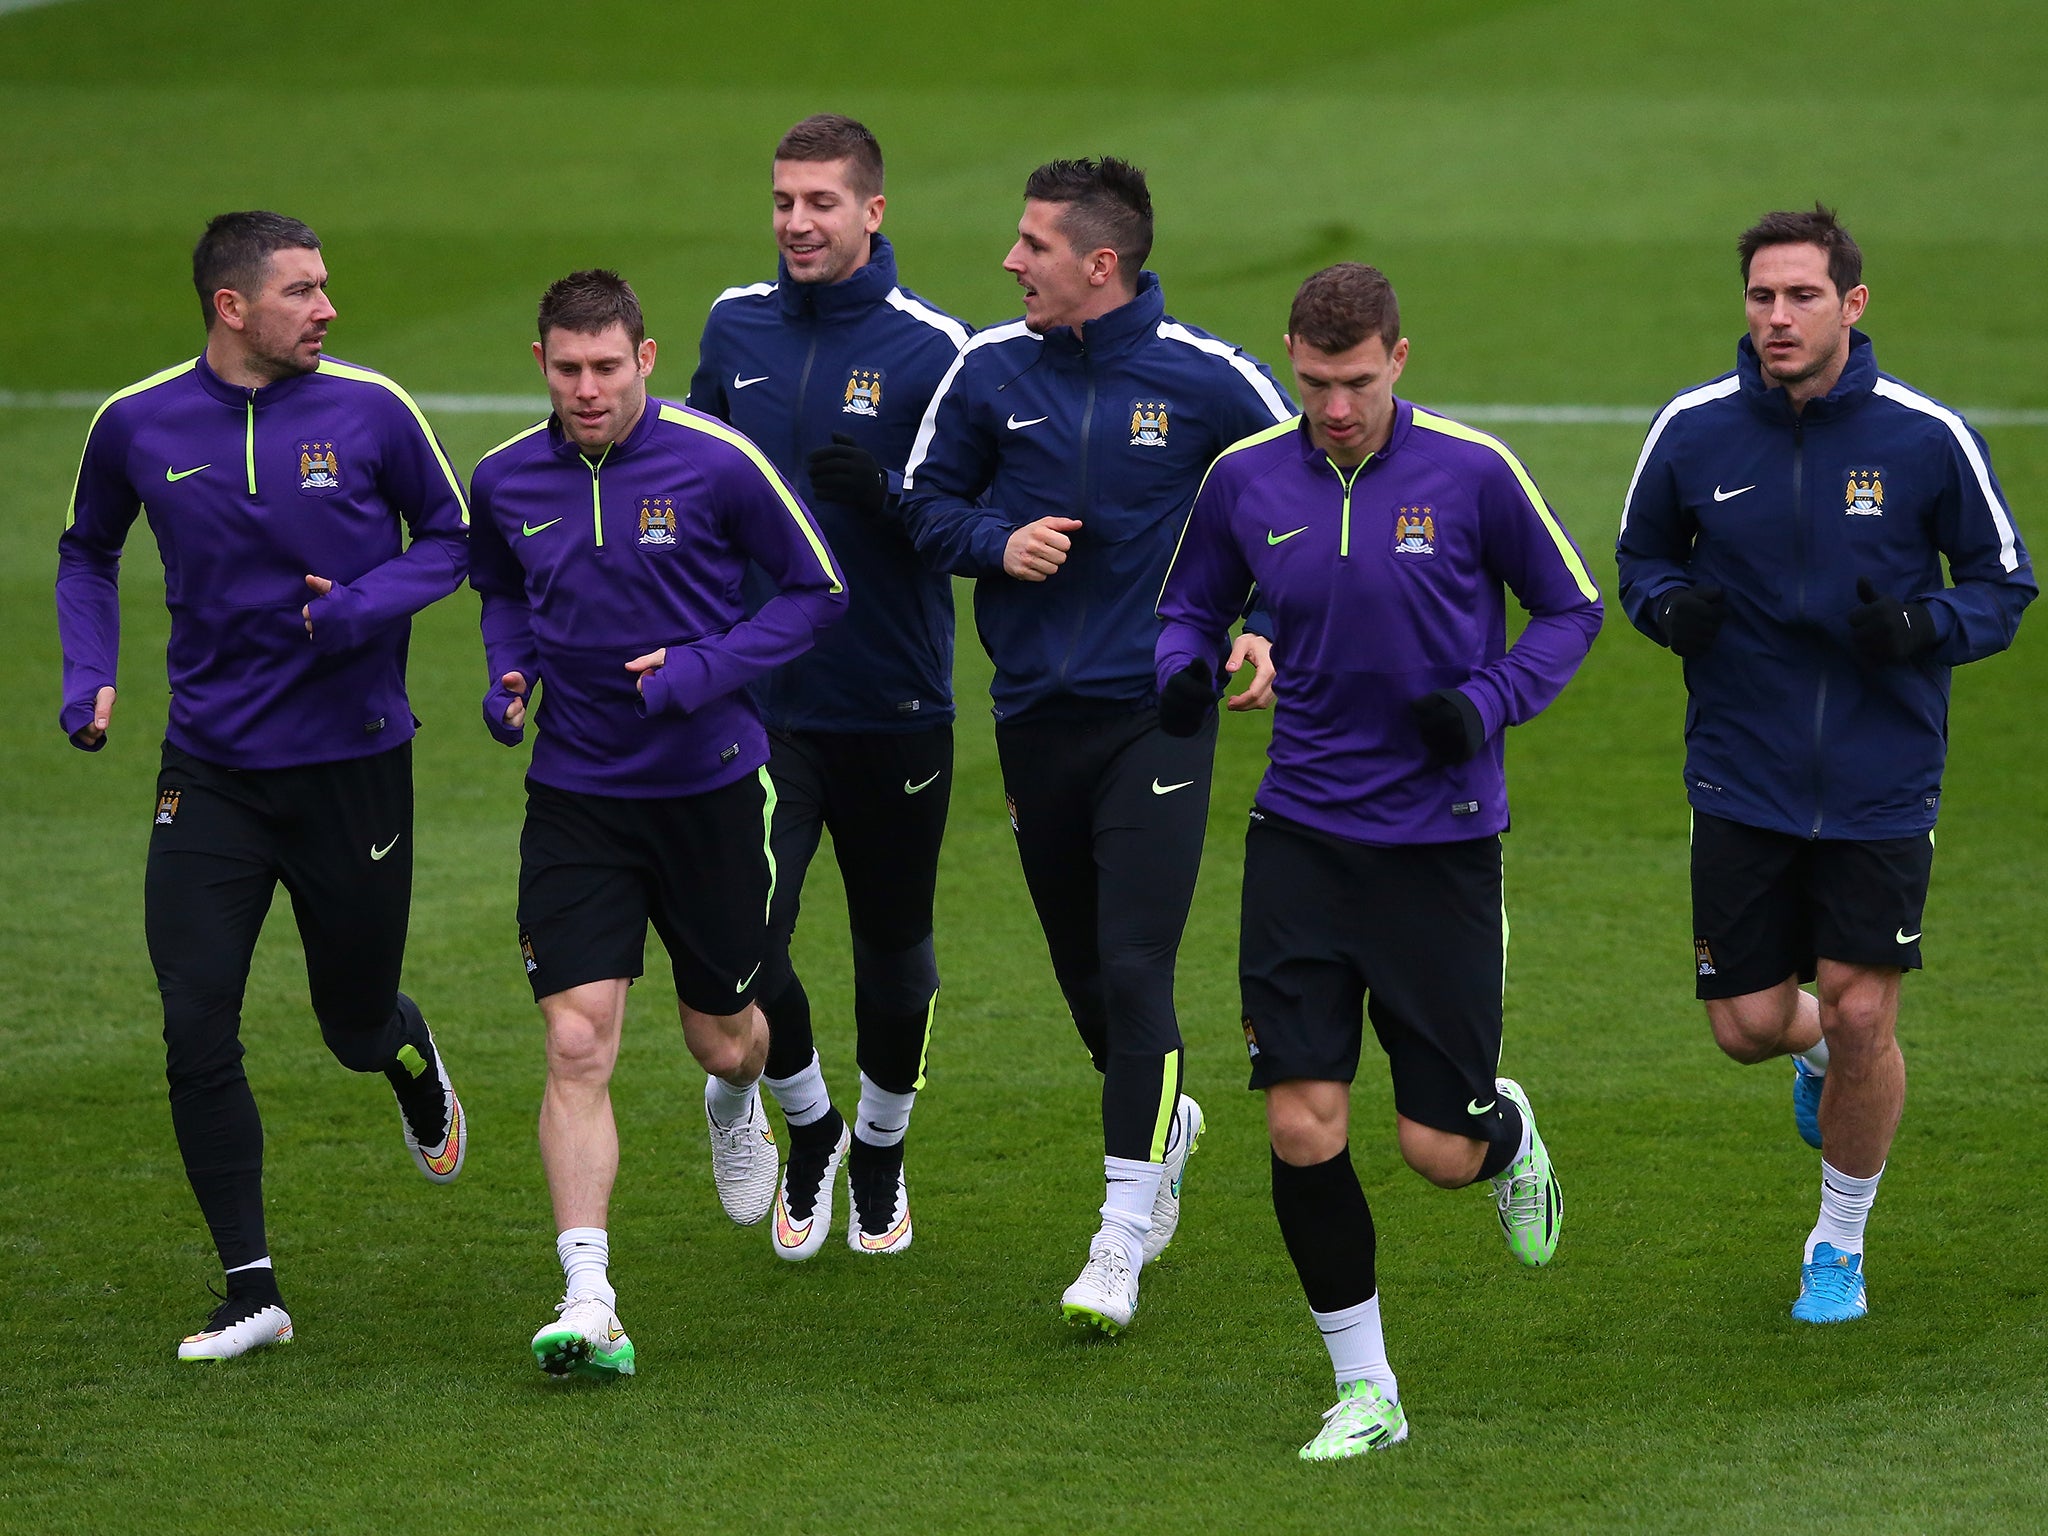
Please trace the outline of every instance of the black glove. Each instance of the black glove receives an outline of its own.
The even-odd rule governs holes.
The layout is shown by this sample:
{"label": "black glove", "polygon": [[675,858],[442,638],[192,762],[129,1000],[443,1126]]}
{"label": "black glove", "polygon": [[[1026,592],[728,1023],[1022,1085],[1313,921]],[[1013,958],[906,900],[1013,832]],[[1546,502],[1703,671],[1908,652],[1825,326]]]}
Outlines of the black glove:
{"label": "black glove", "polygon": [[1711,646],[1726,616],[1725,592],[1719,584],[1707,583],[1676,589],[1667,595],[1657,610],[1657,621],[1672,652],[1683,658],[1691,658],[1702,653]]}
{"label": "black glove", "polygon": [[1868,577],[1858,577],[1857,594],[1861,604],[1849,612],[1848,621],[1852,641],[1860,653],[1872,663],[1904,662],[1918,657],[1938,643],[1931,615],[1925,603],[1882,597]]}
{"label": "black glove", "polygon": [[807,468],[812,487],[821,499],[849,506],[867,515],[879,515],[887,505],[887,479],[877,460],[846,433],[833,433],[831,445],[816,449],[808,456]]}
{"label": "black glove", "polygon": [[1215,707],[1217,692],[1213,674],[1208,664],[1198,659],[1190,662],[1170,678],[1160,694],[1159,721],[1161,729],[1170,736],[1186,738],[1195,735]]}
{"label": "black glove", "polygon": [[1411,707],[1425,746],[1437,761],[1447,765],[1465,762],[1477,754],[1485,740],[1484,726],[1477,707],[1460,688],[1442,688],[1413,702]]}

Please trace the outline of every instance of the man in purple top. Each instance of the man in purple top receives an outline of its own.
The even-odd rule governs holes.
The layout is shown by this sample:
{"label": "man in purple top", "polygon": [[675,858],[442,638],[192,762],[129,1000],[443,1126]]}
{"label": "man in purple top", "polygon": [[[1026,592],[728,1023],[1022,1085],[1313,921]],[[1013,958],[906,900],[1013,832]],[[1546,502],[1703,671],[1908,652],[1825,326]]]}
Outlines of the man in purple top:
{"label": "man in purple top", "polygon": [[64,665],[61,727],[85,751],[103,748],[114,712],[119,635],[118,571],[124,541],[143,505],[165,563],[171,701],[145,876],[145,930],[162,997],[172,1120],[186,1170],[226,1272],[226,1296],[205,1327],[180,1343],[181,1359],[222,1359],[293,1338],[265,1241],[260,1120],[242,1065],[240,1011],[252,953],[279,880],[289,890],[305,950],[312,1006],[335,1058],[356,1072],[381,1072],[396,1091],[407,1148],[430,1181],[452,1181],[464,1161],[467,1123],[420,1010],[399,989],[412,877],[411,717],[404,678],[410,616],[460,585],[467,519],[459,483],[412,397],[379,374],[322,356],[332,306],[318,238],[304,223],[265,211],[215,217],[194,251],[194,278],[208,329],[203,353],[111,396],[91,424],[60,549],[56,594]]}
{"label": "man in purple top", "polygon": [[[1194,733],[1211,715],[1226,632],[1254,586],[1272,622],[1277,701],[1269,767],[1250,817],[1243,888],[1240,975],[1252,1088],[1266,1090],[1275,1213],[1334,1365],[1340,1395],[1303,1459],[1330,1460],[1398,1443],[1408,1430],[1381,1336],[1372,1217],[1348,1153],[1349,1104],[1367,1012],[1392,1069],[1399,1147],[1410,1166],[1441,1188],[1490,1179],[1511,1252],[1533,1267],[1554,1253],[1562,1210],[1558,1184],[1522,1088],[1498,1077],[1506,932],[1499,834],[1508,827],[1502,732],[1542,711],[1572,676],[1598,631],[1602,606],[1578,553],[1520,462],[1496,439],[1393,397],[1408,352],[1392,287],[1376,269],[1345,262],[1309,277],[1293,300],[1287,343],[1305,414],[1233,445],[1210,468],[1162,592],[1155,659],[1163,729]],[[1504,587],[1531,613],[1525,633],[1507,647]]]}
{"label": "man in purple top", "polygon": [[[804,652],[847,605],[840,572],[808,513],[757,447],[718,419],[647,395],[656,354],[633,290],[614,272],[589,269],[556,281],[541,299],[535,354],[548,385],[554,414],[485,455],[471,482],[477,521],[470,550],[490,677],[484,721],[501,743],[517,744],[536,688],[540,733],[529,772],[517,915],[525,968],[547,1028],[548,1073],[538,1126],[566,1283],[557,1318],[534,1335],[532,1351],[548,1373],[632,1374],[636,1360],[608,1276],[607,1213],[619,1152],[609,1093],[630,981],[640,975],[649,920],[671,956],[686,1043],[704,1070],[715,1182],[725,1211],[742,1225],[760,1221],[775,1196],[779,1164],[758,1091],[769,1037],[755,999],[775,878],[767,838],[775,807],[766,736],[744,686]],[[750,561],[766,573],[777,593],[749,617],[740,583]]]}

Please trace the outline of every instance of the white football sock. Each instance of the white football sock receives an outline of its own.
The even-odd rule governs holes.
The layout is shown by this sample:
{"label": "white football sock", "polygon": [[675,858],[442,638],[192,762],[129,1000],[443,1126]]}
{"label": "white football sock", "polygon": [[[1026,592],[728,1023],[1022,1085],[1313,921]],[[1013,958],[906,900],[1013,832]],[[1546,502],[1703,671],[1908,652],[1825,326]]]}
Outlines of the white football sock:
{"label": "white football sock", "polygon": [[727,1129],[746,1120],[757,1095],[758,1076],[738,1087],[719,1077],[707,1076],[705,1095],[706,1108],[714,1122]]}
{"label": "white football sock", "polygon": [[1380,1300],[1377,1292],[1366,1301],[1335,1312],[1311,1312],[1327,1346],[1338,1386],[1357,1380],[1370,1380],[1392,1401],[1398,1401],[1398,1382],[1387,1361],[1380,1312]]}
{"label": "white football sock", "polygon": [[1816,1074],[1824,1076],[1828,1069],[1829,1053],[1827,1043],[1824,1037],[1812,1047],[1805,1051],[1793,1053]]}
{"label": "white football sock", "polygon": [[1806,1241],[1804,1262],[1811,1262],[1816,1243],[1829,1242],[1840,1252],[1860,1254],[1864,1251],[1865,1228],[1883,1170],[1866,1178],[1855,1178],[1841,1173],[1824,1160],[1822,1166],[1822,1192],[1819,1219]]}
{"label": "white football sock", "polygon": [[860,1076],[860,1091],[855,1123],[855,1135],[870,1146],[886,1147],[899,1145],[906,1136],[908,1123],[916,1098],[916,1091],[892,1092],[879,1087],[863,1072]]}
{"label": "white football sock", "polygon": [[1145,1239],[1151,1230],[1151,1215],[1165,1168],[1165,1164],[1105,1156],[1106,1199],[1100,1210],[1103,1232],[1117,1238],[1124,1246],[1134,1275],[1141,1269]]}
{"label": "white football sock", "polygon": [[609,1253],[607,1231],[601,1228],[580,1227],[563,1230],[557,1237],[557,1251],[565,1272],[565,1293],[570,1297],[591,1296],[601,1299],[609,1306],[615,1306],[616,1296],[607,1274]]}
{"label": "white football sock", "polygon": [[774,1096],[788,1124],[792,1126],[810,1125],[823,1118],[832,1108],[819,1057],[815,1050],[806,1066],[787,1078],[778,1079],[763,1077],[763,1081]]}

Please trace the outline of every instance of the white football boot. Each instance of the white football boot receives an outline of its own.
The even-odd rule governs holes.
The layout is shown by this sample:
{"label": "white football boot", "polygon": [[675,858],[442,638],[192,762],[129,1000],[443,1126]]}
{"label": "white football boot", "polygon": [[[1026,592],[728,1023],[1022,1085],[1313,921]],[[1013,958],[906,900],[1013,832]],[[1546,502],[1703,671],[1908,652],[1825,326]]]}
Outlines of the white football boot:
{"label": "white football boot", "polygon": [[259,1348],[293,1342],[293,1325],[282,1305],[229,1298],[217,1306],[204,1329],[182,1339],[177,1353],[180,1360],[219,1360],[237,1357]]}
{"label": "white football boot", "polygon": [[1111,1234],[1099,1233],[1091,1240],[1088,1260],[1076,1281],[1065,1290],[1061,1302],[1063,1316],[1073,1325],[1114,1336],[1129,1326],[1138,1304],[1138,1277],[1131,1266],[1124,1244]]}
{"label": "white football boot", "polygon": [[1182,1179],[1188,1159],[1197,1148],[1205,1127],[1205,1120],[1199,1104],[1183,1093],[1175,1106],[1173,1147],[1164,1158],[1164,1168],[1151,1215],[1151,1226],[1143,1247],[1143,1262],[1148,1264],[1158,1258],[1172,1240],[1180,1220]]}
{"label": "white football boot", "polygon": [[767,1215],[775,1200],[779,1183],[777,1150],[773,1130],[761,1102],[758,1082],[749,1092],[747,1113],[732,1127],[721,1126],[712,1116],[710,1106],[715,1080],[707,1078],[705,1107],[716,1190],[723,1209],[734,1223],[744,1226],[756,1224]]}

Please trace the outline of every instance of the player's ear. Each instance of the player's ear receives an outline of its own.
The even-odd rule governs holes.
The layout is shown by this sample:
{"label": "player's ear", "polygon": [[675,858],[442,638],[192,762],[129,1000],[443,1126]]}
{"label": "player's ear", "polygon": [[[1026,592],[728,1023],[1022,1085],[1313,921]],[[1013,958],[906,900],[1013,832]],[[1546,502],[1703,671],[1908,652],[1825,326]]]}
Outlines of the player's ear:
{"label": "player's ear", "polygon": [[1850,289],[1843,302],[1843,310],[1845,322],[1852,325],[1859,320],[1867,308],[1870,296],[1868,286],[1859,283]]}
{"label": "player's ear", "polygon": [[543,343],[536,340],[532,345],[533,355],[537,364],[545,377],[546,374],[546,358]]}
{"label": "player's ear", "polygon": [[642,379],[650,376],[654,367],[657,350],[656,341],[650,337],[642,340],[637,350],[638,371]]}
{"label": "player's ear", "polygon": [[868,200],[865,212],[864,225],[865,231],[871,234],[879,230],[882,224],[887,198],[882,194],[877,194]]}
{"label": "player's ear", "polygon": [[222,287],[213,294],[213,303],[216,315],[232,330],[240,331],[246,324],[246,302],[240,292],[232,288]]}

